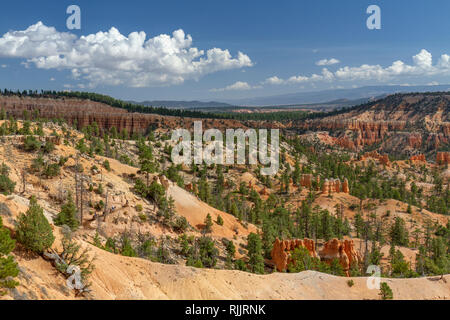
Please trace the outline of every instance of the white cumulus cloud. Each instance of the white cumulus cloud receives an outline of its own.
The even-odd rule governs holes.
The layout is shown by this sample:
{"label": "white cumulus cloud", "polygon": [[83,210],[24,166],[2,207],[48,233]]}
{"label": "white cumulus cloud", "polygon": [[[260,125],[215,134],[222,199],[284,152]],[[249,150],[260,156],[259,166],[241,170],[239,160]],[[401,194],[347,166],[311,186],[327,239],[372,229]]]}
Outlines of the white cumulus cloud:
{"label": "white cumulus cloud", "polygon": [[90,86],[94,86],[102,84],[111,85],[125,85],[133,87],[143,87],[167,85],[183,83],[186,79],[198,79],[204,75],[224,70],[236,69],[253,66],[252,60],[245,54],[239,51],[234,58],[229,51],[225,49],[214,48],[204,51],[192,46],[192,37],[180,29],[175,31],[171,35],[163,34],[148,39],[145,32],[133,32],[126,36],[113,27],[109,31],[78,37],[70,32],[59,32],[53,27],[46,26],[41,21],[21,31],[11,31],[3,35],[0,39],[0,57],[7,58],[23,58],[27,67],[33,65],[38,68],[45,69],[70,70],[73,78],[87,80]]}
{"label": "white cumulus cloud", "polygon": [[323,59],[316,62],[316,65],[321,66],[327,66],[337,64],[341,62],[337,59],[333,58],[330,59]]}
{"label": "white cumulus cloud", "polygon": [[223,88],[216,88],[209,90],[212,92],[235,91],[244,91],[261,88],[261,86],[252,86],[246,82],[238,81],[233,84],[227,86]]}
{"label": "white cumulus cloud", "polygon": [[433,64],[432,54],[423,48],[420,52],[412,57],[413,64],[410,65],[400,60],[394,61],[390,66],[384,67],[380,65],[363,64],[355,67],[345,66],[338,69],[334,72],[329,71],[327,68],[323,68],[321,74],[303,75],[292,76],[286,79],[273,76],[262,82],[265,84],[284,84],[311,83],[325,81],[352,81],[359,80],[366,81],[373,80],[378,81],[399,80],[403,77],[426,77],[439,75],[446,76],[450,76],[450,56],[446,54],[441,55],[436,64]]}

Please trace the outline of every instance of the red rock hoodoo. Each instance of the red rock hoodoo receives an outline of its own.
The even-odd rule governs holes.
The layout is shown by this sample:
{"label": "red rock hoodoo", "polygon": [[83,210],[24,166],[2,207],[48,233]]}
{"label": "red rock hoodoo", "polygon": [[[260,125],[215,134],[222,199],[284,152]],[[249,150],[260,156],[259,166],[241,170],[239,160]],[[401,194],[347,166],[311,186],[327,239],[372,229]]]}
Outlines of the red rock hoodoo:
{"label": "red rock hoodoo", "polygon": [[361,255],[355,250],[353,240],[344,240],[342,241],[335,238],[325,243],[323,249],[319,253],[321,260],[327,263],[331,263],[334,259],[338,259],[346,275],[349,276],[349,270],[353,263],[358,263],[359,265],[362,261]]}
{"label": "red rock hoodoo", "polygon": [[342,192],[345,193],[349,193],[349,189],[348,180],[346,179],[341,183],[340,179],[325,179],[325,180],[322,186],[322,192],[323,194],[328,195],[334,193],[338,193]]}
{"label": "red rock hoodoo", "polygon": [[417,155],[415,155],[410,157],[410,161],[413,162],[426,162],[426,160],[425,155],[421,154]]}
{"label": "red rock hoodoo", "polygon": [[346,275],[349,276],[350,267],[354,264],[362,264],[362,257],[355,249],[353,240],[344,240],[332,239],[325,243],[322,250],[318,254],[315,250],[315,241],[306,238],[302,240],[298,239],[292,240],[286,240],[282,241],[277,238],[275,241],[271,254],[273,262],[280,273],[287,270],[289,264],[293,262],[291,256],[293,251],[297,248],[304,247],[309,251],[311,257],[320,258],[320,260],[330,264],[334,259],[338,259]]}
{"label": "red rock hoodoo", "polygon": [[378,160],[380,164],[381,164],[385,165],[389,167],[391,163],[388,157],[388,155],[381,155],[376,151],[372,151],[370,152],[366,152],[361,158],[361,160],[365,160],[369,158],[372,158]]}
{"label": "red rock hoodoo", "polygon": [[313,240],[305,238],[306,239],[284,240],[282,241],[277,238],[273,246],[271,253],[272,260],[276,267],[279,272],[286,271],[288,266],[292,261],[291,255],[294,250],[301,247],[306,248],[309,252],[311,257],[319,258],[315,250],[315,244]]}
{"label": "red rock hoodoo", "polygon": [[436,163],[440,165],[450,164],[450,152],[438,152],[436,158]]}

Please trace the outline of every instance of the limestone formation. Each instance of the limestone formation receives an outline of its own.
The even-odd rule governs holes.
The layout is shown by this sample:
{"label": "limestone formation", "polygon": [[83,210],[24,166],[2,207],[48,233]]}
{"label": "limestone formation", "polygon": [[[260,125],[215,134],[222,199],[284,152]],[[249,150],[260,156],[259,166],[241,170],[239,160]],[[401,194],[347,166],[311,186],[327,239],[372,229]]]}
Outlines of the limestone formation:
{"label": "limestone formation", "polygon": [[440,165],[450,164],[450,152],[438,152],[436,158],[436,162],[439,166]]}
{"label": "limestone formation", "polygon": [[309,252],[311,257],[319,258],[315,250],[315,244],[313,240],[305,238],[306,239],[284,240],[282,241],[277,238],[273,246],[271,253],[272,260],[276,267],[279,272],[286,271],[288,266],[292,261],[291,256],[294,250],[301,247],[306,248]]}
{"label": "limestone formation", "polygon": [[353,263],[361,264],[363,261],[361,254],[357,251],[355,249],[354,241],[350,239],[351,240],[344,240],[344,250],[348,257],[350,266],[351,267]]}
{"label": "limestone formation", "polygon": [[338,259],[338,260],[347,276],[349,276],[350,260],[346,252],[345,253],[344,243],[339,240],[335,238],[325,243],[323,249],[319,253],[321,260],[327,263],[331,263],[334,259]]}
{"label": "limestone formation", "polygon": [[300,182],[300,184],[302,187],[311,188],[312,184],[313,175],[311,174],[302,174]]}
{"label": "limestone formation", "polygon": [[334,259],[338,259],[346,275],[349,276],[349,271],[352,264],[362,264],[362,258],[360,253],[356,251],[353,240],[343,240],[333,239],[325,242],[322,250],[318,253],[316,252],[314,240],[308,239],[283,240],[283,241],[277,238],[273,246],[271,253],[272,261],[275,265],[278,271],[281,272],[285,271],[292,262],[292,254],[295,249],[302,247],[307,249],[311,257],[318,258],[327,263],[331,263]]}
{"label": "limestone formation", "polygon": [[322,193],[326,195],[328,195],[334,193],[338,193],[342,192],[345,193],[349,193],[348,180],[346,179],[341,183],[340,179],[325,179],[324,183],[322,186]]}
{"label": "limestone formation", "polygon": [[421,154],[417,154],[419,155],[415,155],[410,157],[410,161],[414,163],[415,162],[426,162],[426,160],[425,155]]}
{"label": "limestone formation", "polygon": [[322,193],[328,195],[329,193],[329,186],[330,184],[328,179],[325,179],[325,180],[322,186]]}
{"label": "limestone formation", "polygon": [[152,114],[131,113],[124,109],[112,107],[108,105],[88,100],[84,100],[68,98],[61,99],[19,97],[14,97],[0,96],[0,108],[6,111],[8,116],[11,115],[17,118],[21,118],[25,109],[31,114],[35,111],[39,111],[40,118],[53,119],[53,118],[64,119],[70,126],[76,123],[79,130],[95,122],[101,130],[110,130],[113,126],[120,132],[125,129],[129,134],[136,133],[146,133],[149,127],[158,128],[174,128],[179,127],[190,128],[194,128],[194,121],[202,121],[204,129],[237,128],[247,129],[241,122],[234,120],[206,119],[186,118],[181,119],[177,117]]}
{"label": "limestone formation", "polygon": [[369,158],[372,158],[378,160],[380,164],[381,164],[385,165],[389,167],[391,163],[388,157],[388,155],[380,155],[377,151],[373,151],[371,152],[367,152],[362,156],[361,160],[365,160]]}
{"label": "limestone formation", "polygon": [[342,191],[343,193],[347,193],[348,195],[349,191],[349,184],[347,178],[345,178],[342,184]]}

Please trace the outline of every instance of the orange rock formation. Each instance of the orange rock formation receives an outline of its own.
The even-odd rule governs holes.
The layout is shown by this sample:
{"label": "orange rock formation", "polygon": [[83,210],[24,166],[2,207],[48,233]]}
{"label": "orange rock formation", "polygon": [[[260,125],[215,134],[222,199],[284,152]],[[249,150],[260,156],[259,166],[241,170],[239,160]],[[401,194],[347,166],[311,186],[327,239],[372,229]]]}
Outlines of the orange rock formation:
{"label": "orange rock formation", "polygon": [[355,250],[353,240],[344,240],[342,241],[335,238],[325,243],[323,249],[319,253],[321,260],[327,263],[331,263],[334,259],[338,259],[346,275],[349,276],[349,272],[350,268],[353,263],[361,263],[362,261],[361,255]]}
{"label": "orange rock formation", "polygon": [[440,165],[449,164],[450,164],[450,152],[438,152],[436,158],[436,163]]}
{"label": "orange rock formation", "polygon": [[354,263],[358,264],[362,263],[361,255],[356,251],[353,240],[344,240],[332,239],[325,243],[323,248],[318,255],[315,249],[315,243],[313,240],[305,238],[305,239],[286,240],[282,241],[277,238],[275,241],[271,254],[273,262],[279,272],[285,271],[290,263],[292,263],[292,252],[297,248],[303,247],[309,251],[311,257],[320,258],[320,260],[330,264],[334,259],[338,259],[346,274],[348,277],[350,268]]}
{"label": "orange rock formation", "polygon": [[390,166],[390,161],[388,157],[388,155],[381,155],[376,151],[372,151],[370,152],[366,152],[361,158],[361,160],[365,160],[369,158],[372,158],[378,160],[380,163],[381,164],[388,166]]}
{"label": "orange rock formation", "polygon": [[346,179],[341,183],[340,179],[325,179],[325,180],[322,186],[322,192],[327,195],[329,194],[342,192],[345,193],[349,193],[349,191],[348,180]]}
{"label": "orange rock formation", "polygon": [[343,183],[342,184],[342,191],[343,193],[347,193],[348,195],[349,191],[349,184],[347,178],[345,178]]}
{"label": "orange rock formation", "polygon": [[302,174],[300,182],[300,184],[302,187],[311,188],[312,184],[313,175],[311,174]]}
{"label": "orange rock formation", "polygon": [[306,239],[284,240],[282,241],[277,238],[274,243],[273,248],[271,252],[272,261],[273,261],[278,271],[282,272],[286,270],[288,266],[292,261],[291,255],[294,250],[301,247],[306,248],[309,252],[311,257],[319,258],[315,250],[315,244],[313,240],[305,238]]}
{"label": "orange rock formation", "polygon": [[417,155],[415,155],[410,157],[410,161],[413,162],[426,162],[426,160],[425,155],[421,154]]}

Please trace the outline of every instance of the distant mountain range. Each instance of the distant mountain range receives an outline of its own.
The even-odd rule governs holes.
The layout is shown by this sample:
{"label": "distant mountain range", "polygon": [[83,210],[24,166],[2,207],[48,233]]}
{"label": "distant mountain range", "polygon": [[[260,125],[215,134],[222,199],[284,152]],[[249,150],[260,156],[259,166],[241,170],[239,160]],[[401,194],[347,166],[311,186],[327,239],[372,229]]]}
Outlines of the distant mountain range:
{"label": "distant mountain range", "polygon": [[382,97],[391,94],[397,93],[420,92],[450,91],[450,85],[416,86],[385,85],[387,86],[369,86],[347,89],[337,89],[309,92],[301,92],[289,94],[262,97],[258,97],[243,99],[233,99],[223,100],[226,102],[233,105],[258,106],[289,105],[302,104],[313,104],[329,102],[343,99],[348,100],[366,99],[368,100]]}
{"label": "distant mountain range", "polygon": [[425,92],[450,91],[450,84],[448,85],[414,86],[386,85],[384,86],[369,86],[347,89],[336,89],[308,92],[301,92],[288,94],[240,99],[227,99],[222,102],[212,101],[183,101],[161,100],[137,102],[133,101],[128,101],[130,102],[146,106],[161,107],[176,109],[195,109],[202,110],[210,108],[213,109],[228,109],[236,107],[292,107],[325,108],[336,108],[364,103],[370,100],[378,99],[394,93]]}
{"label": "distant mountain range", "polygon": [[186,109],[207,108],[215,108],[232,107],[232,105],[227,103],[222,102],[210,101],[209,102],[203,101],[186,101],[164,100],[155,100],[153,101],[145,101],[141,102],[129,101],[129,102],[146,106],[161,107],[171,108],[178,109]]}

